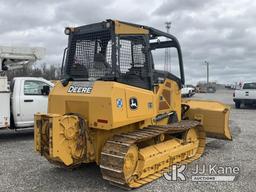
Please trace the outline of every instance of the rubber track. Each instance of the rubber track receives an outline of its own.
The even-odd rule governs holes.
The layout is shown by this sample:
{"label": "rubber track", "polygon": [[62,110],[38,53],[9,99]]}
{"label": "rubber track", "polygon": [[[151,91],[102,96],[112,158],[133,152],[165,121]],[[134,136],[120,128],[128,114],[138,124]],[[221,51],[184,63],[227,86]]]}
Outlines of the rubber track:
{"label": "rubber track", "polygon": [[114,137],[106,142],[101,153],[101,162],[100,166],[103,178],[107,180],[113,184],[126,189],[135,188],[139,187],[156,179],[162,176],[164,172],[168,172],[169,168],[148,176],[145,178],[135,180],[135,184],[131,186],[128,185],[125,180],[123,170],[124,159],[127,151],[132,144],[136,144],[156,137],[162,134],[168,134],[181,133],[186,131],[193,127],[197,127],[199,132],[199,146],[196,154],[192,157],[179,163],[182,164],[186,164],[195,160],[199,158],[202,154],[204,150],[205,146],[205,133],[202,127],[197,121],[184,120],[178,123],[175,123],[163,126],[149,126],[145,128],[131,132],[114,135]]}

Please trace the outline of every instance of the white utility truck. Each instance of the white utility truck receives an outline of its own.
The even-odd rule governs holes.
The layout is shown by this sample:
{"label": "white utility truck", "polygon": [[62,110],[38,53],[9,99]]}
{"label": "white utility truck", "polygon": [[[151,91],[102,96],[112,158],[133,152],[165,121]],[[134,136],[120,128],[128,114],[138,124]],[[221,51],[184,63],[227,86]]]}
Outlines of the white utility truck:
{"label": "white utility truck", "polygon": [[240,108],[242,103],[243,104],[246,106],[252,105],[256,105],[256,82],[245,82],[247,83],[243,83],[243,86],[242,84],[241,89],[235,90],[234,94],[233,95],[233,100],[235,103],[236,108]]}
{"label": "white utility truck", "polygon": [[48,99],[47,98],[49,88],[54,85],[50,82],[41,78],[24,77],[22,78],[14,78],[10,85],[9,85],[4,71],[17,69],[21,68],[25,65],[30,65],[44,56],[45,52],[43,48],[14,47],[13,47],[0,46],[0,128],[11,128],[13,129],[29,127],[33,126],[34,113],[39,112],[47,112]]}

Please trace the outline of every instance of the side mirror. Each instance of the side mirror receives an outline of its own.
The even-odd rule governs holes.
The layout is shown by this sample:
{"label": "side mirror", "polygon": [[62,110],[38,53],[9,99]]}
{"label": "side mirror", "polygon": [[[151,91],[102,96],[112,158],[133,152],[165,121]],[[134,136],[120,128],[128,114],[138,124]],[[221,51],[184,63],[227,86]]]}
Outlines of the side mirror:
{"label": "side mirror", "polygon": [[42,90],[40,91],[42,91],[42,95],[49,95],[50,91],[50,86],[46,85],[44,85]]}
{"label": "side mirror", "polygon": [[5,59],[1,62],[3,63],[0,63],[1,64],[0,68],[0,72],[2,70],[3,71],[7,71],[8,69],[8,67],[6,65],[6,59]]}

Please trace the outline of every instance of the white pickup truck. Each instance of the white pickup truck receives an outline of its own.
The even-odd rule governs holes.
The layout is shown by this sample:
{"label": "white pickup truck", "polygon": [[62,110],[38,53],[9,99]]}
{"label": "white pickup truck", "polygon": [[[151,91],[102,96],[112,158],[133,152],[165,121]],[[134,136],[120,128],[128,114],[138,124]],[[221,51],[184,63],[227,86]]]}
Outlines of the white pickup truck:
{"label": "white pickup truck", "polygon": [[22,77],[14,78],[10,85],[10,91],[8,87],[7,77],[0,77],[0,128],[7,128],[14,129],[32,127],[34,122],[34,114],[38,112],[47,112],[48,102],[48,98],[49,90],[53,87],[52,83],[42,78]]}
{"label": "white pickup truck", "polygon": [[196,91],[195,92],[195,88],[187,86],[185,86],[181,89],[181,93],[182,97],[192,97],[194,95]]}
{"label": "white pickup truck", "polygon": [[252,105],[256,104],[256,82],[247,82],[242,85],[241,89],[235,90],[234,94],[233,95],[233,100],[235,103],[236,108],[240,108],[241,104],[248,105]]}

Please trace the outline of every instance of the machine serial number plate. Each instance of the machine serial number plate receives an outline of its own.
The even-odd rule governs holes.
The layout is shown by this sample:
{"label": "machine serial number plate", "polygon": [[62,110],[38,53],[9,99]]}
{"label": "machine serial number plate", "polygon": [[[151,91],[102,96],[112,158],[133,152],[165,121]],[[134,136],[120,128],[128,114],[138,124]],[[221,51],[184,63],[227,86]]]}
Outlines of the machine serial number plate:
{"label": "machine serial number plate", "polygon": [[93,82],[72,82],[72,83],[69,87],[67,92],[70,93],[74,93],[89,94],[92,92],[93,86]]}

